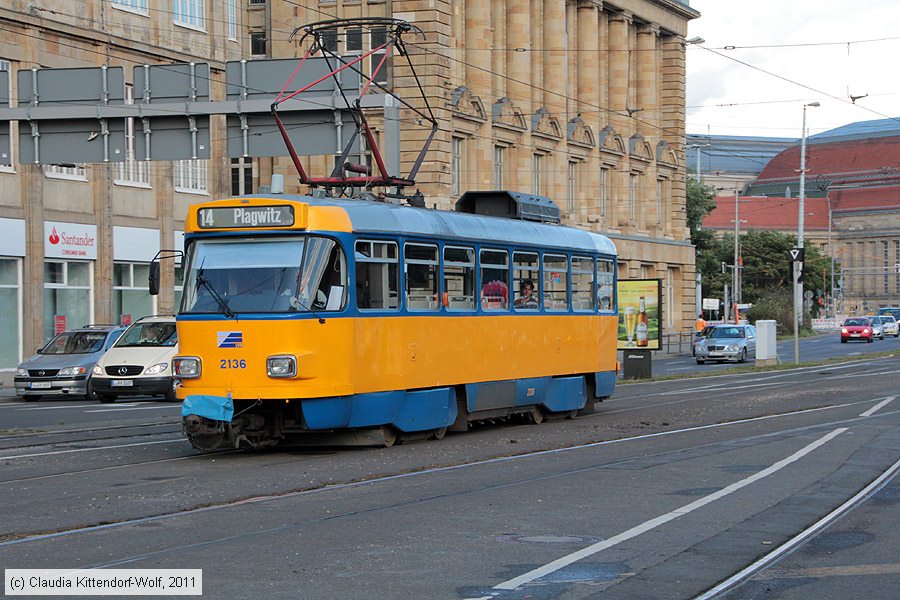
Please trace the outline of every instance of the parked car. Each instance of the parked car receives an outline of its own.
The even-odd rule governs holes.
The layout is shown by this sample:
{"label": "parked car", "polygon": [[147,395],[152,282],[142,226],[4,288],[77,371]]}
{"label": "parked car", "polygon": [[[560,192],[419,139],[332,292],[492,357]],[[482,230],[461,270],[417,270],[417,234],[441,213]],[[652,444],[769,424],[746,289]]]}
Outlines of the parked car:
{"label": "parked car", "polygon": [[898,323],[894,316],[886,314],[880,316],[880,317],[884,331],[884,335],[891,335],[894,337],[900,337],[900,323]]}
{"label": "parked car", "polygon": [[868,318],[864,317],[851,317],[844,320],[841,330],[841,343],[845,343],[849,341],[865,341],[871,343],[873,340],[873,331],[872,326]]}
{"label": "parked car", "polygon": [[119,337],[125,329],[121,326],[107,325],[86,325],[86,326],[61,333],[52,339],[33,356],[21,363],[16,370],[14,380],[16,395],[27,401],[35,401],[45,396],[73,396],[86,397],[89,392],[88,383],[94,366],[104,353]]}
{"label": "parked car", "polygon": [[756,328],[750,325],[725,325],[713,326],[706,337],[699,339],[695,345],[695,356],[697,364],[703,364],[707,361],[721,361],[731,360],[738,362],[745,362],[749,356],[755,356],[756,346]]}
{"label": "parked car", "polygon": [[878,309],[876,314],[880,316],[887,315],[892,315],[900,324],[900,307],[882,307]]}
{"label": "parked car", "polygon": [[872,337],[877,338],[883,340],[885,337],[883,326],[883,323],[880,316],[873,316],[871,315],[867,317],[871,323],[872,329]]}
{"label": "parked car", "polygon": [[161,395],[171,402],[176,400],[173,385],[171,361],[178,350],[175,318],[171,316],[153,316],[142,318],[131,324],[109,351],[94,365],[91,380],[91,393],[102,402],[113,403],[121,396],[150,395]]}

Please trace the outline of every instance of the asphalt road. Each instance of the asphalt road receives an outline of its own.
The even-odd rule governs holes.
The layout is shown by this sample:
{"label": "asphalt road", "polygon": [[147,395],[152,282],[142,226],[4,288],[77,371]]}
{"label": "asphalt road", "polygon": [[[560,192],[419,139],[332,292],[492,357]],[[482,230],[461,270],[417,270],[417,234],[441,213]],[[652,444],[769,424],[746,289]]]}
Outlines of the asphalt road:
{"label": "asphalt road", "polygon": [[[883,340],[876,340],[871,343],[862,342],[840,343],[839,333],[828,333],[800,339],[800,362],[811,362],[844,357],[855,358],[870,353],[893,351],[900,353],[900,338],[888,337]],[[735,362],[715,363],[708,362],[699,366],[690,353],[680,355],[662,355],[653,358],[652,372],[654,376],[715,372],[714,371],[735,368]],[[777,342],[777,352],[780,364],[790,364],[794,362],[794,339],[788,339]],[[753,365],[753,361],[749,360],[747,365]]]}
{"label": "asphalt road", "polygon": [[[592,415],[533,426],[518,424],[483,425],[443,440],[399,445],[389,449],[303,448],[201,455],[191,450],[169,418],[176,407],[151,408],[115,429],[104,426],[76,428],[55,425],[42,432],[8,433],[0,438],[0,564],[5,568],[200,568],[206,597],[335,598],[695,598],[758,561],[763,561],[722,593],[731,597],[848,597],[893,598],[898,587],[897,485],[894,476],[900,456],[900,406],[897,356],[836,366],[624,385]],[[792,554],[765,559],[791,543]],[[875,481],[877,486],[853,499]]]}

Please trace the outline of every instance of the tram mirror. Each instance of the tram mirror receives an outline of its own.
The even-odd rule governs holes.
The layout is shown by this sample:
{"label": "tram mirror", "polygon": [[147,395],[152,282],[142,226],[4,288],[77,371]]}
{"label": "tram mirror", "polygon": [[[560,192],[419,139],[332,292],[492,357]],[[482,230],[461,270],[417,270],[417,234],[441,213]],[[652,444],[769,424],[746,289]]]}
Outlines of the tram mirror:
{"label": "tram mirror", "polygon": [[150,264],[149,275],[149,295],[155,296],[159,294],[160,282],[160,263],[155,260]]}

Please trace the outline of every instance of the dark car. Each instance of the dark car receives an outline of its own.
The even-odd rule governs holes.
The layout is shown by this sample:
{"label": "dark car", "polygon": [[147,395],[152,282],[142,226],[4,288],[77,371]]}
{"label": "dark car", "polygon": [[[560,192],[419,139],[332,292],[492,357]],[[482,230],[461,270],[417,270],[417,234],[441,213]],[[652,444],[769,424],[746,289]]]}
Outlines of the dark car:
{"label": "dark car", "polygon": [[88,396],[88,383],[93,367],[106,351],[118,338],[125,328],[121,326],[107,325],[88,325],[80,328],[63,332],[52,339],[33,356],[21,363],[16,370],[14,381],[16,395],[27,401],[34,401],[46,396],[67,397],[71,396],[84,397]]}

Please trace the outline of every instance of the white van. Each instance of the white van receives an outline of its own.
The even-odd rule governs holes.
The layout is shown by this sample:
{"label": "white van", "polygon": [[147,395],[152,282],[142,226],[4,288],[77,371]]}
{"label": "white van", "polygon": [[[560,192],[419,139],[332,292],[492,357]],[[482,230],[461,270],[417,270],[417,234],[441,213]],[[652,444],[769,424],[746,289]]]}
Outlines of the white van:
{"label": "white van", "polygon": [[90,380],[90,395],[106,403],[114,403],[119,396],[164,395],[168,401],[176,401],[171,366],[171,360],[178,351],[176,325],[174,316],[148,316],[134,322],[94,366]]}

